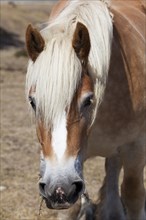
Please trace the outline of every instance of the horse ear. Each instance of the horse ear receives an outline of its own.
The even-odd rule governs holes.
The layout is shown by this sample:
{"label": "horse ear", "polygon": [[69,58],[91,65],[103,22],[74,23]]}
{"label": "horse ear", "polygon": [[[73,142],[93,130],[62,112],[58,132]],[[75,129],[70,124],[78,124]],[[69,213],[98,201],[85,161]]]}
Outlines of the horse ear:
{"label": "horse ear", "polygon": [[81,62],[86,63],[87,63],[89,53],[91,45],[90,44],[90,40],[89,33],[85,25],[79,22],[78,22],[76,26],[76,27],[73,37],[72,45],[78,57],[81,61]]}
{"label": "horse ear", "polygon": [[32,60],[34,63],[35,61],[39,55],[43,50],[45,45],[45,42],[39,31],[36,30],[38,29],[34,29],[31,24],[29,25],[28,26],[26,32],[26,43],[27,51],[29,56]]}

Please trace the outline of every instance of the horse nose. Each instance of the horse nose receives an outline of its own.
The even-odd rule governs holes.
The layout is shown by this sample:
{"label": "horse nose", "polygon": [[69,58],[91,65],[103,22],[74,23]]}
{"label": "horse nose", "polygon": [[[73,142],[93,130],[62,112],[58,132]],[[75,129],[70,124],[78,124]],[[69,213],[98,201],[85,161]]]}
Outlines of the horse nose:
{"label": "horse nose", "polygon": [[54,192],[51,197],[51,199],[55,202],[53,203],[63,204],[67,202],[67,197],[65,192],[63,188],[61,187],[57,187],[54,191]]}
{"label": "horse nose", "polygon": [[57,187],[54,191],[54,192],[51,197],[53,201],[59,203],[57,204],[62,204],[67,202],[72,204],[73,202],[74,204],[83,191],[84,186],[83,181],[77,181],[73,182],[70,186],[65,186],[64,188],[62,187]]}
{"label": "horse nose", "polygon": [[45,199],[49,208],[56,208],[54,209],[63,208],[68,208],[70,203],[70,205],[76,202],[79,197],[83,192],[84,188],[84,184],[83,181],[79,180],[78,181],[74,181],[73,183],[68,185],[64,184],[60,184],[60,185],[56,187],[52,190],[52,186],[50,190],[49,189],[49,188],[45,182],[40,182],[39,185],[40,192],[41,196]]}

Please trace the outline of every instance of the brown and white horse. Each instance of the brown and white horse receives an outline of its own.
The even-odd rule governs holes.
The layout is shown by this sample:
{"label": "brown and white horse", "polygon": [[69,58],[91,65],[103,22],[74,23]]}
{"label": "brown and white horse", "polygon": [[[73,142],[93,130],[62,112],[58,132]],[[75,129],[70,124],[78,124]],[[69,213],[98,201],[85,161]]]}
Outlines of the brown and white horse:
{"label": "brown and white horse", "polygon": [[[83,168],[83,162],[91,157],[100,156],[107,158],[106,167],[106,176],[102,193],[104,197],[101,215],[101,219],[106,220],[146,220],[145,205],[145,193],[143,177],[146,158],[145,134],[146,130],[145,116],[146,102],[144,97],[146,86],[144,67],[145,41],[145,9],[140,3],[140,1],[112,1],[108,6],[107,1],[97,0],[59,1],[52,12],[48,24],[40,33],[29,24],[26,34],[26,40],[27,50],[30,57],[28,68],[26,83],[26,95],[35,112],[37,133],[39,141],[42,147],[40,168],[41,178],[39,185],[40,189],[40,193],[45,200],[48,208],[59,209],[68,208],[77,201],[80,196],[85,193],[85,185],[82,172]],[[121,194],[126,211],[125,215],[118,191],[118,179],[121,166],[124,168],[124,175]]]}

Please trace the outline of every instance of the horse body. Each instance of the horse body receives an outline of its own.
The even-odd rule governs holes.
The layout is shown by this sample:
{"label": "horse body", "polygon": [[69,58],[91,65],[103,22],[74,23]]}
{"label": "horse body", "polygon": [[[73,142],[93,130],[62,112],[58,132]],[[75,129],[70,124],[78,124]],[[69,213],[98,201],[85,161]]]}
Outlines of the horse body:
{"label": "horse body", "polygon": [[[126,14],[123,13],[122,15],[113,9],[114,16],[114,33],[110,67],[108,75],[108,81],[104,97],[100,106],[98,112],[95,124],[94,123],[95,128],[91,133],[90,138],[94,140],[96,138],[98,139],[98,143],[93,142],[91,146],[93,149],[93,155],[97,154],[106,157],[113,153],[116,150],[117,146],[121,146],[134,140],[145,134],[145,99],[144,95],[146,90],[145,85],[145,74],[144,61],[143,57],[145,53],[144,44],[144,40],[145,36],[143,31],[145,23],[144,20],[144,16],[139,10],[139,14],[135,15],[135,11],[132,12],[129,10],[131,14],[135,16],[135,22],[133,23],[134,27],[131,27],[130,23],[132,19],[125,19]],[[141,19],[140,27],[139,27],[139,15],[143,16],[143,20]],[[142,29],[137,32],[136,31],[137,28]],[[136,21],[136,15],[138,18]]]}
{"label": "horse body", "polygon": [[[144,208],[145,200],[145,192],[143,184],[143,171],[146,161],[145,133],[146,129],[145,118],[146,106],[144,96],[146,89],[144,61],[143,56],[145,53],[144,49],[145,37],[144,27],[145,23],[145,15],[139,1],[135,1],[134,5],[127,6],[128,3],[113,1],[111,2],[110,9],[114,16],[112,25],[112,16],[108,10],[105,2],[97,1],[60,1],[54,9],[50,17],[50,23],[41,33],[29,26],[27,31],[26,38],[28,53],[31,59],[28,69],[27,80],[27,94],[30,98],[31,104],[35,105],[37,124],[37,134],[42,147],[41,171],[42,179],[40,183],[40,192],[45,199],[46,203],[49,208],[67,208],[78,199],[78,198],[84,191],[84,183],[82,175],[82,166],[84,161],[89,158],[95,156],[101,156],[109,158],[108,166],[113,170],[107,168],[107,177],[105,181],[106,192],[103,208],[102,219],[106,220],[113,219],[126,219],[123,212],[115,214],[115,203],[112,202],[113,198],[110,192],[112,182],[118,179],[121,165],[117,165],[116,157],[120,157],[120,163],[124,168],[124,178],[122,186],[122,196],[127,212],[127,220],[145,220],[146,216]],[[117,210],[121,210],[122,205],[119,199],[119,195],[116,187],[115,200],[118,204]],[[106,209],[111,205],[110,213],[106,215]],[[89,135],[89,140],[87,145],[87,138]]]}
{"label": "horse body", "polygon": [[[122,186],[122,194],[123,200],[127,209],[127,219],[145,219],[144,203],[145,197],[145,191],[143,185],[143,175],[141,174],[146,162],[146,142],[145,135],[146,127],[145,123],[146,113],[145,97],[146,87],[145,60],[143,57],[145,53],[144,45],[145,39],[145,20],[145,16],[142,12],[142,7],[134,7],[134,4],[127,6],[128,3],[118,2],[114,2],[112,9],[114,16],[114,38],[107,86],[105,90],[105,94],[102,102],[99,108],[96,120],[95,127],[90,136],[91,145],[89,145],[89,155],[91,155],[90,147],[93,147],[92,155],[99,155],[112,158],[108,160],[107,176],[105,178],[105,184],[102,190],[106,193],[104,200],[103,210],[101,215],[103,219],[114,219],[114,215],[116,216],[115,219],[124,219],[121,209],[121,205],[119,201],[118,187],[115,186],[114,193],[113,192],[116,203],[113,202],[113,195],[111,196],[115,179],[118,179],[120,169],[115,157],[117,150],[120,157],[124,168],[124,178]],[[114,213],[115,207],[119,211],[120,215]],[[135,211],[139,205],[141,207],[137,213]],[[111,203],[112,204],[108,214],[106,213]],[[94,141],[97,137],[98,142],[92,142],[92,137]],[[133,203],[128,200],[136,200]],[[111,218],[110,217],[110,212],[113,214]]]}

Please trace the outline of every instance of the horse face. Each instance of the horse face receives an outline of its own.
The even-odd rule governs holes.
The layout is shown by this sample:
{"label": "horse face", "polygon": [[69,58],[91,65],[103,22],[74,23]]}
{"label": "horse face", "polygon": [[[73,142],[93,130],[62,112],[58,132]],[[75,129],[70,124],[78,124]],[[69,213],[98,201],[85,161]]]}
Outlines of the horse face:
{"label": "horse face", "polygon": [[76,94],[75,94],[69,111],[66,110],[63,114],[60,120],[59,124],[55,125],[52,131],[48,131],[42,123],[38,123],[37,130],[38,139],[42,146],[42,150],[40,168],[40,174],[41,178],[39,184],[40,192],[46,202],[48,208],[53,208],[58,209],[67,208],[71,205],[76,202],[80,195],[83,194],[85,188],[82,173],[82,166],[84,158],[86,151],[87,140],[89,129],[91,123],[91,119],[94,102],[93,101],[93,85],[91,80],[89,76],[85,74],[82,79],[81,85],[80,85]]}
{"label": "horse face", "polygon": [[[82,173],[82,166],[86,152],[87,138],[92,117],[93,103],[94,98],[93,95],[93,83],[89,74],[88,73],[88,57],[90,49],[90,43],[88,29],[82,24],[78,22],[72,41],[72,45],[79,60],[82,68],[82,75],[78,87],[75,91],[69,107],[65,108],[63,113],[60,113],[58,122],[51,122],[52,124],[51,128],[47,128],[44,124],[43,115],[39,118],[37,118],[37,133],[39,141],[42,147],[40,170],[40,174],[41,178],[39,183],[40,193],[45,200],[48,208],[61,209],[70,207],[74,203],[75,203],[81,194],[83,194],[85,188]],[[37,62],[38,55],[44,49],[44,41],[38,32],[29,25],[27,32],[27,45],[28,53],[33,62]],[[30,91],[29,95],[31,104],[35,112],[37,107],[35,101],[35,85]],[[36,47],[32,48],[33,44]],[[41,44],[41,47],[37,46]],[[60,101],[61,99],[61,93],[60,95]]]}

